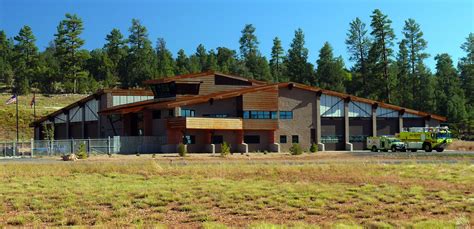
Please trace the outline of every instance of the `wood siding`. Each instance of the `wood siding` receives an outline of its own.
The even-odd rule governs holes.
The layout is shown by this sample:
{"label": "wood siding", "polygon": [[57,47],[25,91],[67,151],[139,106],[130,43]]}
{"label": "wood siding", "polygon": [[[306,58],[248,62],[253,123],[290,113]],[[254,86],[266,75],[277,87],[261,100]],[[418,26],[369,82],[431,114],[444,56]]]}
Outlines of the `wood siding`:
{"label": "wood siding", "polygon": [[242,95],[242,102],[243,110],[270,111],[277,111],[278,109],[278,89],[277,87],[274,87],[260,91],[248,93]]}
{"label": "wood siding", "polygon": [[212,118],[190,117],[179,117],[173,118],[168,119],[167,124],[168,128],[192,129],[206,129],[227,130],[238,130],[242,129],[243,124],[242,123],[242,119],[238,118]]}
{"label": "wood siding", "polygon": [[246,130],[274,130],[278,129],[278,120],[276,119],[272,120],[258,119],[244,119],[243,124],[243,129]]}

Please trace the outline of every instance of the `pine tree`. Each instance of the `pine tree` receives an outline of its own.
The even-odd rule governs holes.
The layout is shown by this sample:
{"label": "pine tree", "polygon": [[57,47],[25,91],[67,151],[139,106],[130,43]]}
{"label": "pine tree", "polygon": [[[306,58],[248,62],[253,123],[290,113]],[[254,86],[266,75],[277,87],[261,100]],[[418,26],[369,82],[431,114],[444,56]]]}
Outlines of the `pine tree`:
{"label": "pine tree", "polygon": [[349,88],[351,88],[351,92],[364,97],[368,95],[366,84],[368,75],[367,66],[368,53],[371,45],[370,40],[367,35],[366,23],[363,23],[358,17],[350,23],[350,27],[345,42],[347,46],[347,49],[350,55],[348,59],[356,63],[354,64],[352,71],[354,73],[351,84]]}
{"label": "pine tree", "polygon": [[207,57],[207,52],[203,44],[199,44],[196,50],[195,56],[198,58],[199,62],[199,68],[200,68],[199,72],[203,72],[208,70],[207,65],[207,61],[208,55]]}
{"label": "pine tree", "polygon": [[13,43],[11,39],[7,39],[7,37],[4,31],[0,29],[0,80],[6,84],[7,86],[11,86],[13,78],[14,73],[12,67],[11,62],[13,50]]}
{"label": "pine tree", "polygon": [[295,36],[293,40],[287,53],[287,56],[284,61],[286,68],[286,74],[289,78],[289,80],[300,83],[309,84],[313,81],[313,68],[312,64],[308,63],[307,58],[308,60],[308,49],[304,47],[305,43],[304,34],[300,28],[295,31]]}
{"label": "pine tree", "polygon": [[281,45],[281,40],[277,37],[276,36],[273,40],[273,46],[271,51],[270,68],[272,76],[274,82],[279,82],[284,80],[282,78],[284,70],[283,61],[284,55],[284,51]]}
{"label": "pine tree", "polygon": [[85,42],[80,36],[84,29],[82,20],[76,14],[66,14],[65,19],[61,21],[57,28],[57,32],[55,35],[56,56],[60,63],[60,72],[68,81],[72,81],[72,85],[66,86],[66,90],[76,93],[78,87],[77,83],[79,79],[84,76],[82,65],[86,57],[79,51]]}
{"label": "pine tree", "polygon": [[341,57],[335,59],[333,55],[333,50],[329,43],[325,41],[325,43],[319,52],[319,58],[317,61],[316,80],[315,84],[322,88],[341,92],[345,92],[344,82],[346,79],[346,73],[344,69],[344,64]]}
{"label": "pine tree", "polygon": [[177,75],[188,74],[189,72],[190,67],[189,64],[189,60],[185,53],[186,52],[182,49],[181,48],[178,52],[176,60],[176,64],[175,73]]}
{"label": "pine tree", "polygon": [[208,52],[207,65],[206,63],[207,69],[207,70],[216,71],[218,69],[217,62],[217,55],[213,49],[212,49]]}
{"label": "pine tree", "polygon": [[393,100],[395,104],[399,104],[400,106],[409,107],[413,107],[413,95],[411,91],[410,87],[407,86],[407,82],[410,82],[410,67],[409,52],[407,48],[407,40],[402,40],[399,45],[399,51],[397,57],[397,84],[395,88],[395,95],[393,96]]}
{"label": "pine tree", "polygon": [[30,27],[25,25],[14,38],[16,42],[14,46],[14,57],[15,87],[15,91],[20,94],[27,94],[30,89],[31,82],[35,77],[38,58],[38,49],[35,44],[36,39]]}
{"label": "pine tree", "polygon": [[106,37],[107,42],[104,46],[104,50],[105,50],[108,57],[112,62],[113,66],[113,71],[112,73],[114,78],[118,78],[119,76],[119,64],[122,59],[126,57],[127,53],[127,49],[126,42],[123,38],[123,36],[120,30],[114,28]]}
{"label": "pine tree", "polygon": [[156,51],[157,55],[157,73],[158,77],[168,77],[173,76],[174,72],[174,61],[172,57],[172,53],[166,48],[166,43],[164,39],[162,38],[158,38],[157,43]]}
{"label": "pine tree", "polygon": [[445,116],[449,118],[449,122],[453,123],[457,123],[461,122],[466,118],[466,114],[465,101],[463,90],[461,88],[460,80],[455,69],[451,58],[448,54],[444,53],[445,54],[440,54],[435,57],[436,62],[436,96],[437,100],[436,103],[437,113],[441,115]]}
{"label": "pine tree", "polygon": [[239,41],[240,45],[240,51],[241,57],[245,67],[244,71],[242,74],[258,80],[271,81],[271,75],[268,64],[266,58],[262,57],[258,47],[259,42],[255,34],[255,27],[251,24],[247,24],[242,31],[241,30],[242,35]]}
{"label": "pine tree", "polygon": [[115,67],[113,61],[109,57],[106,51],[102,49],[95,49],[90,52],[91,58],[87,60],[87,65],[86,67],[93,79],[101,83],[105,87],[114,87],[114,86],[118,80],[118,76],[114,74]]}
{"label": "pine tree", "polygon": [[458,62],[458,66],[460,73],[461,77],[462,87],[464,90],[465,95],[467,104],[466,105],[468,119],[467,128],[470,132],[474,127],[474,33],[470,33],[468,37],[466,38],[466,42],[462,44],[461,49],[466,52],[466,56],[461,58],[462,59]]}
{"label": "pine tree", "polygon": [[236,51],[223,47],[218,47],[217,50],[217,59],[218,71],[229,74],[238,74],[239,70],[238,64],[237,55]]}
{"label": "pine tree", "polygon": [[121,62],[120,75],[121,80],[124,87],[135,87],[141,85],[143,81],[154,78],[155,74],[156,57],[152,47],[151,42],[148,38],[147,30],[145,26],[141,25],[140,21],[136,19],[132,19],[132,25],[129,29],[130,34],[128,39],[129,45],[128,53],[126,58]]}
{"label": "pine tree", "polygon": [[[406,44],[408,52],[409,66],[409,76],[411,80],[411,86],[412,90],[410,94],[413,99],[411,106],[415,108],[420,105],[423,101],[422,96],[417,93],[419,87],[426,87],[423,81],[420,81],[421,75],[425,73],[419,71],[425,69],[423,66],[423,62],[429,55],[423,51],[427,48],[427,42],[423,38],[423,33],[420,28],[419,24],[418,24],[412,19],[408,19],[405,23],[403,31],[404,38],[403,40]],[[404,85],[406,85],[410,82],[406,81]],[[417,66],[421,66],[423,68],[417,68]]]}
{"label": "pine tree", "polygon": [[391,27],[391,21],[388,16],[383,14],[380,10],[376,9],[371,16],[372,20],[371,24],[372,30],[371,34],[373,37],[373,41],[369,53],[368,59],[370,71],[370,75],[369,84],[373,84],[367,89],[374,91],[375,95],[370,96],[390,103],[391,100],[391,90],[393,86],[394,77],[389,74],[389,69],[391,60],[390,58],[393,52],[392,48],[395,37],[393,30]]}

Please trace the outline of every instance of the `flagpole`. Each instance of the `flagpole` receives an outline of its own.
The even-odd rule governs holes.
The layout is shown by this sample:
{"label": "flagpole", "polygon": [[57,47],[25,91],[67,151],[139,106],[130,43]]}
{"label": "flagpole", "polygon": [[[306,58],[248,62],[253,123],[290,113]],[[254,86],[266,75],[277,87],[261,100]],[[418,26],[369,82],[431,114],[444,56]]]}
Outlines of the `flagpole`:
{"label": "flagpole", "polygon": [[14,95],[16,96],[16,124],[17,140],[17,144],[19,141],[19,121],[18,117],[19,119],[18,114],[18,105],[19,101],[18,94]]}
{"label": "flagpole", "polygon": [[36,121],[36,103],[35,92],[33,98],[34,100],[33,101],[34,115],[34,121]]}

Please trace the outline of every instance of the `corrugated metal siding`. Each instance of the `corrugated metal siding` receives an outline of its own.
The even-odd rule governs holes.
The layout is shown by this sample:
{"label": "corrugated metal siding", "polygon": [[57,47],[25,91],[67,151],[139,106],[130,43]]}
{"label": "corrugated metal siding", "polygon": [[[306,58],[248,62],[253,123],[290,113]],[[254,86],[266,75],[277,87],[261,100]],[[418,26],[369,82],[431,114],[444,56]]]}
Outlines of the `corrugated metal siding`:
{"label": "corrugated metal siding", "polygon": [[404,113],[403,116],[403,118],[422,118],[422,116],[415,115],[410,113]]}
{"label": "corrugated metal siding", "polygon": [[321,97],[320,101],[321,103],[320,108],[322,118],[323,117],[343,117],[344,115],[344,102],[341,98],[322,94]]}
{"label": "corrugated metal siding", "polygon": [[356,102],[351,101],[349,104],[349,117],[371,117],[372,106],[371,105],[366,103]]}
{"label": "corrugated metal siding", "polygon": [[153,96],[113,96],[112,102],[112,106],[116,106],[126,104],[138,102],[143,101],[150,100],[154,98]]}
{"label": "corrugated metal siding", "polygon": [[60,114],[56,116],[55,115],[55,119],[54,122],[57,123],[65,123],[66,121],[66,116],[63,112],[62,114]]}
{"label": "corrugated metal siding", "polygon": [[377,117],[388,117],[392,118],[394,117],[398,117],[398,111],[384,108],[379,107],[376,111]]}
{"label": "corrugated metal siding", "polygon": [[96,121],[97,119],[98,113],[97,115],[98,109],[98,101],[96,100],[91,100],[87,102],[86,105],[85,109],[86,109],[85,117],[85,121]]}
{"label": "corrugated metal siding", "polygon": [[82,111],[80,107],[76,106],[77,107],[73,107],[69,112],[70,116],[70,122],[81,122],[82,120]]}

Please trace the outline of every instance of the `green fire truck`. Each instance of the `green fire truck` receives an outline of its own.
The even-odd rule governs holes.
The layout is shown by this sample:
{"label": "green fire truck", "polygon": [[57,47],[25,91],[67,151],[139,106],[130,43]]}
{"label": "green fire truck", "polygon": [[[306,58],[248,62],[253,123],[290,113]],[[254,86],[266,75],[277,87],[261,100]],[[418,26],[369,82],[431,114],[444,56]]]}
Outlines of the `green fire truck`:
{"label": "green fire truck", "polygon": [[378,137],[368,137],[367,140],[367,148],[371,150],[373,152],[378,152],[379,150],[383,152],[387,152],[390,150],[393,152],[398,152],[396,151],[404,152],[406,151],[406,147],[404,142],[401,141],[397,138],[393,136],[380,136]]}
{"label": "green fire truck", "polygon": [[416,153],[417,150],[425,150],[426,152],[430,152],[435,149],[438,152],[443,152],[447,145],[452,142],[451,133],[447,127],[413,127],[411,128],[404,128],[396,137],[406,144],[406,149]]}

